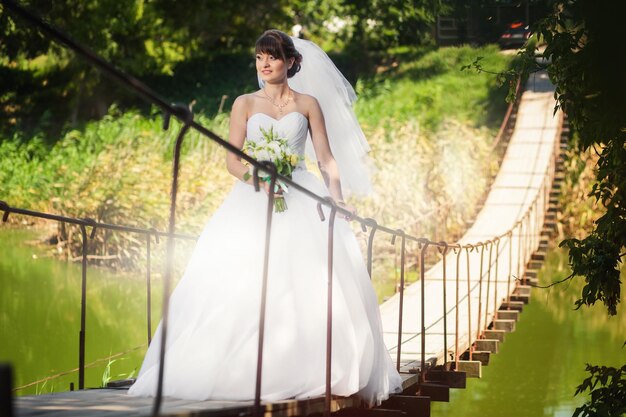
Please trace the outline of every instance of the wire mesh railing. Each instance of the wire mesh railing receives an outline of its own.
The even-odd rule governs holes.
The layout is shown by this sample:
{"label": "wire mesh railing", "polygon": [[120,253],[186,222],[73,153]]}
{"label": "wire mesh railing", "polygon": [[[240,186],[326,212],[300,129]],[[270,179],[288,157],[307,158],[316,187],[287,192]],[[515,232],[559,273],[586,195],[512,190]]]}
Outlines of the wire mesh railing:
{"label": "wire mesh railing", "polygon": [[[555,145],[537,194],[525,212],[508,230],[487,240],[475,243],[448,243],[411,235],[402,230],[381,225],[374,219],[353,215],[328,197],[318,195],[288,178],[278,175],[275,166],[269,162],[255,160],[195,121],[191,109],[185,105],[171,104],[137,79],[119,70],[85,47],[12,0],[1,0],[7,10],[19,16],[51,37],[69,48],[92,65],[150,103],[159,107],[164,113],[164,129],[168,129],[172,115],[182,123],[174,148],[168,229],[164,231],[102,223],[91,219],[80,219],[12,207],[6,202],[0,202],[0,210],[4,212],[3,221],[12,213],[72,224],[80,227],[82,238],[81,324],[79,334],[79,389],[84,389],[87,269],[87,242],[100,228],[145,236],[147,255],[147,272],[146,281],[148,297],[147,328],[149,343],[151,336],[150,298],[151,238],[167,238],[166,261],[163,279],[162,328],[158,383],[152,411],[153,415],[159,415],[162,407],[170,288],[173,272],[173,256],[176,239],[192,240],[197,237],[177,233],[175,220],[181,147],[187,131],[194,130],[233,153],[254,167],[253,186],[259,192],[259,169],[270,174],[270,190],[278,179],[318,203],[319,220],[328,222],[327,263],[327,293],[325,369],[325,415],[330,415],[332,398],[331,381],[332,366],[333,282],[333,258],[335,219],[338,214],[351,215],[352,220],[358,222],[367,236],[367,268],[371,278],[374,236],[377,232],[390,235],[393,243],[400,237],[401,259],[396,356],[396,366],[400,371],[402,359],[402,347],[408,341],[403,330],[406,251],[409,242],[417,246],[420,287],[419,314],[420,331],[410,337],[419,337],[420,350],[419,383],[426,381],[427,371],[426,344],[427,332],[440,322],[443,322],[443,362],[447,365],[449,318],[455,316],[453,359],[457,369],[461,355],[467,348],[471,359],[473,343],[481,337],[492,319],[497,318],[500,305],[498,294],[499,284],[506,284],[506,299],[509,300],[513,283],[523,275],[526,263],[538,245],[540,232],[544,219],[558,151]],[[263,270],[260,277],[262,284],[260,297],[259,330],[254,405],[255,415],[261,415],[264,411],[262,400],[264,339],[268,279],[268,268],[273,211],[273,194],[269,192],[267,204]],[[431,323],[426,322],[427,309],[425,296],[427,277],[426,259],[429,250],[442,257],[443,305],[441,317]],[[448,259],[452,261],[454,273],[454,304],[450,307],[448,298],[449,270]],[[467,336],[460,327],[460,308],[466,299],[468,316]],[[504,256],[508,260],[507,279],[499,279],[499,266]],[[512,111],[507,111],[498,140],[510,122]],[[465,254],[465,282],[462,282],[462,255]],[[472,304],[472,295],[478,291],[478,304]],[[478,257],[476,263],[472,265],[474,252]],[[462,295],[462,285],[467,286],[467,292]],[[474,274],[473,268],[477,263],[479,271]],[[505,254],[501,254],[501,247],[506,247]],[[330,213],[325,216],[322,206]]]}

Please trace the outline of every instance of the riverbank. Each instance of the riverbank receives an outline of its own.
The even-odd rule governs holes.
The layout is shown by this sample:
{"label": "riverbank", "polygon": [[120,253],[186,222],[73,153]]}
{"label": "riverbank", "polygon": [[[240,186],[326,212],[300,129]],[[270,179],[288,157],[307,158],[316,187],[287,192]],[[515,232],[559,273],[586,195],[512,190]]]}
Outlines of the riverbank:
{"label": "riverbank", "polygon": [[[477,48],[465,46],[426,50],[395,51],[390,64],[377,75],[357,80],[356,89],[360,97],[355,109],[372,149],[371,155],[376,167],[373,177],[376,195],[368,199],[351,199],[359,212],[392,227],[403,227],[408,233],[453,240],[473,217],[476,205],[486,189],[489,177],[494,171],[490,146],[505,110],[506,88],[499,87],[491,75],[461,72],[460,67],[483,55],[485,65],[495,70],[506,69],[512,58],[501,54],[496,46]],[[104,119],[67,131],[51,145],[42,136],[5,138],[0,141],[0,199],[14,206],[78,217],[87,217],[110,223],[165,229],[167,217],[172,146],[180,126],[174,122],[167,132],[162,132],[160,116],[113,108]],[[223,167],[224,153],[218,146],[192,131],[186,139],[183,151],[178,208],[177,229],[183,233],[198,234],[202,226],[219,205],[234,182]],[[130,236],[98,232],[91,243],[90,253],[100,258],[102,263],[115,268],[132,269],[145,264],[143,244]],[[59,226],[53,239],[58,242],[52,251],[70,259],[77,257],[81,243],[78,231]],[[213,116],[198,114],[196,120],[223,137],[227,135],[228,115],[223,113]],[[388,258],[389,244],[377,244],[376,256]],[[24,219],[10,216],[19,223]]]}

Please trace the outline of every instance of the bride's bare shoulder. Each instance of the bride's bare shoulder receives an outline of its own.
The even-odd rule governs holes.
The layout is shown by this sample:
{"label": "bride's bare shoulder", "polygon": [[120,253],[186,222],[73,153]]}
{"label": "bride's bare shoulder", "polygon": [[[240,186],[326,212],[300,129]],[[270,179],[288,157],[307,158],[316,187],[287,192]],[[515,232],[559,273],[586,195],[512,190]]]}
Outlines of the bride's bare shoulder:
{"label": "bride's bare shoulder", "polygon": [[232,107],[232,111],[242,114],[248,114],[254,105],[255,101],[259,99],[258,92],[249,93],[240,95],[234,100]]}
{"label": "bride's bare shoulder", "polygon": [[319,109],[319,104],[316,98],[310,95],[294,91],[294,100],[298,103],[300,108],[304,110],[308,113],[315,109]]}
{"label": "bride's bare shoulder", "polygon": [[294,90],[292,90],[292,91],[294,95],[294,99],[297,101],[301,101],[304,105],[304,103],[308,104],[317,102],[316,98],[310,95],[298,92]]}
{"label": "bride's bare shoulder", "polygon": [[247,106],[251,105],[254,101],[259,99],[259,93],[257,90],[256,92],[248,93],[240,95],[235,99],[233,104],[236,104],[240,106]]}

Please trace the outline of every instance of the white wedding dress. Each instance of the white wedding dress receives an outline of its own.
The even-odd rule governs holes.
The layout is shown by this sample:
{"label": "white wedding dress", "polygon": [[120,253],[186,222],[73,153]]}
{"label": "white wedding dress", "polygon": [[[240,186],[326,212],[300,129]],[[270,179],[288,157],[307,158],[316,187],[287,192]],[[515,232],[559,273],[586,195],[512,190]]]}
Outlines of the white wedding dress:
{"label": "white wedding dress", "polygon": [[[267,201],[267,195],[242,182],[237,182],[221,206],[207,224],[198,241],[183,277],[171,295],[163,395],[185,399],[248,400],[254,399]],[[328,220],[321,222],[317,210],[317,202],[292,188],[285,196],[287,211],[275,214],[272,221],[262,377],[262,399],[266,401],[324,395],[325,389]],[[334,233],[332,394],[347,396],[357,393],[369,404],[378,404],[390,394],[401,390],[401,380],[384,345],[377,301],[356,239],[348,223],[337,216]],[[298,154],[303,155],[308,131],[308,120],[302,113],[292,112],[277,120],[263,113],[254,114],[247,122],[247,140],[258,140],[261,136],[260,128],[276,127]],[[137,380],[129,391],[130,395],[155,396],[158,375],[161,326],[159,325],[145,358]],[[293,181],[320,195],[329,195],[326,188],[302,163],[293,173]]]}

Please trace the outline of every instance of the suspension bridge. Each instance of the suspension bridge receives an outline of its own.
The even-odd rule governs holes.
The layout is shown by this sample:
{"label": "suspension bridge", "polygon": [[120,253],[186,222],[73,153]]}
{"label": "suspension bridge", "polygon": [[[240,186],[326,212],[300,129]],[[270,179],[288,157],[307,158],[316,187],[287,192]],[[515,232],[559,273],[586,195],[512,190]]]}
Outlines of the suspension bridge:
{"label": "suspension bridge", "polygon": [[[516,104],[510,106],[497,139],[507,145],[498,173],[473,224],[458,242],[433,241],[378,224],[374,219],[354,218],[369,235],[368,264],[371,272],[372,244],[374,233],[385,233],[401,245],[400,290],[380,306],[385,342],[403,378],[403,393],[392,396],[377,408],[365,409],[358,396],[340,397],[331,394],[329,372],[325,396],[303,400],[287,400],[269,403],[261,401],[258,388],[256,398],[246,402],[194,401],[165,398],[158,392],[156,398],[139,398],[125,395],[131,381],[115,381],[104,389],[84,389],[86,313],[87,251],[88,230],[107,229],[149,237],[158,235],[168,237],[168,247],[172,247],[174,239],[194,239],[176,233],[174,224],[180,147],[187,131],[194,129],[245,159],[258,169],[261,165],[194,121],[186,106],[172,106],[139,81],[115,68],[47,23],[11,1],[3,0],[7,8],[81,56],[96,67],[163,110],[167,122],[172,115],[183,122],[174,153],[170,225],[167,232],[100,223],[89,219],[79,219],[31,211],[10,206],[9,202],[0,202],[4,222],[11,213],[78,225],[83,235],[83,285],[79,339],[79,390],[63,393],[11,398],[10,388],[0,393],[1,410],[9,415],[26,416],[145,416],[149,415],[244,416],[299,416],[316,415],[429,416],[431,401],[448,401],[450,389],[466,387],[466,377],[480,377],[482,366],[488,365],[490,356],[496,353],[507,334],[515,330],[515,324],[529,299],[555,223],[562,140],[567,133],[561,112],[554,113],[554,90],[545,73],[534,74],[522,87]],[[270,164],[262,166],[273,174],[272,182],[279,178],[331,209],[330,219],[325,219],[332,233],[332,218],[344,210],[332,201],[316,195],[285,178],[278,177]],[[405,285],[406,251],[418,254],[419,280],[411,285]],[[171,269],[171,250],[169,250],[164,289],[164,317],[166,317]],[[326,353],[328,373],[332,346],[328,344]],[[332,324],[332,308],[328,308],[328,335]],[[440,259],[429,269],[427,259]],[[263,374],[259,372],[255,383],[260,387]],[[263,343],[260,339],[258,352],[262,355]],[[271,195],[267,215],[272,213]],[[264,317],[261,311],[260,324],[264,327]]]}

